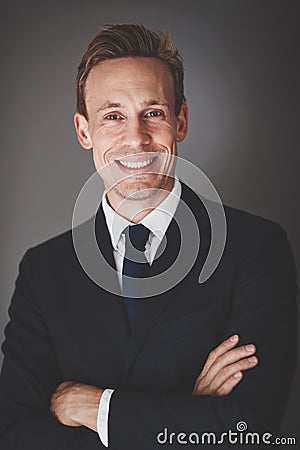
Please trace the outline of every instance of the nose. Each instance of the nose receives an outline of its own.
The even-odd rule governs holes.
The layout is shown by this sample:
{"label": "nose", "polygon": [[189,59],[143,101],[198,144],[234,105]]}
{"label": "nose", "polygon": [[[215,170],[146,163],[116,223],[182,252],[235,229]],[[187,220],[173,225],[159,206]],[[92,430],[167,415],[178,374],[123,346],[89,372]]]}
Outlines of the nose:
{"label": "nose", "polygon": [[139,118],[132,118],[127,120],[126,126],[124,128],[123,140],[123,144],[133,149],[137,149],[149,144],[151,140],[150,134],[146,124]]}

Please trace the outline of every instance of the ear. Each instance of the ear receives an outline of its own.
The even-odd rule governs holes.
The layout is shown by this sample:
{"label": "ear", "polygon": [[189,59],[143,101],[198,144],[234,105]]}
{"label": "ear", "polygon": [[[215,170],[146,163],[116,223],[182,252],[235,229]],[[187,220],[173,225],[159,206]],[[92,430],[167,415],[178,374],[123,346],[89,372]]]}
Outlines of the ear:
{"label": "ear", "polygon": [[179,142],[183,141],[185,139],[188,129],[188,107],[186,103],[182,103],[181,109],[176,119],[177,119],[177,132],[176,141]]}
{"label": "ear", "polygon": [[84,149],[88,150],[92,148],[92,140],[89,132],[88,123],[87,119],[81,114],[80,114],[76,112],[74,116],[74,123],[76,131],[77,137],[81,145]]}

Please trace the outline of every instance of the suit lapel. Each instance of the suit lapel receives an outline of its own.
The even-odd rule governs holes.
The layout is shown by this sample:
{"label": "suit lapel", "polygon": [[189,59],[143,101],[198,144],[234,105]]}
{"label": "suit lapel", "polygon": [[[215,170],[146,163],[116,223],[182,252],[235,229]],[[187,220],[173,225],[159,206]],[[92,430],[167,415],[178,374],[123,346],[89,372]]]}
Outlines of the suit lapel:
{"label": "suit lapel", "polygon": [[[108,333],[111,337],[123,358],[125,357],[128,349],[128,326],[126,312],[124,306],[118,279],[113,252],[113,249],[103,210],[101,205],[97,212],[95,220],[95,231],[97,243],[100,251],[111,268],[115,271],[114,278],[114,287],[116,294],[103,290],[103,294],[101,298],[101,317],[104,326]],[[100,267],[99,269],[104,277],[107,271],[107,267]]]}

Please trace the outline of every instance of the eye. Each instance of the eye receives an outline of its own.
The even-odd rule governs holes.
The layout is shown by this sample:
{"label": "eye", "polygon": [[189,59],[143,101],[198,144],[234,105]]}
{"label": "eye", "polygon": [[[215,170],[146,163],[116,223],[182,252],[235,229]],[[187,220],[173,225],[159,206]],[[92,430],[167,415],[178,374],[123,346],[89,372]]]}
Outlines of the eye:
{"label": "eye", "polygon": [[105,119],[110,120],[115,120],[122,119],[120,118],[122,117],[117,114],[110,114],[106,116]]}
{"label": "eye", "polygon": [[161,111],[153,110],[155,111],[151,111],[145,115],[147,116],[145,117],[157,117],[162,116],[162,112]]}

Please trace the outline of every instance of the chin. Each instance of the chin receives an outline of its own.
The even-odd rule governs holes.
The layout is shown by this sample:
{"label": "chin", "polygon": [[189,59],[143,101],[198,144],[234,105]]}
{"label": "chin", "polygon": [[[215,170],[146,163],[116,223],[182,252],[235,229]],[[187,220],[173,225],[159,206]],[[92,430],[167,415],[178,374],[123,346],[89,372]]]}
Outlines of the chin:
{"label": "chin", "polygon": [[157,180],[152,180],[152,182],[145,180],[138,179],[134,180],[127,180],[115,185],[114,189],[117,194],[124,199],[133,200],[131,201],[140,200],[146,200],[160,194],[162,190],[164,191],[168,190],[166,188],[168,181],[168,177],[161,177]]}

